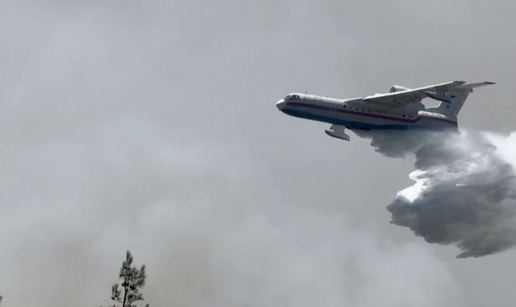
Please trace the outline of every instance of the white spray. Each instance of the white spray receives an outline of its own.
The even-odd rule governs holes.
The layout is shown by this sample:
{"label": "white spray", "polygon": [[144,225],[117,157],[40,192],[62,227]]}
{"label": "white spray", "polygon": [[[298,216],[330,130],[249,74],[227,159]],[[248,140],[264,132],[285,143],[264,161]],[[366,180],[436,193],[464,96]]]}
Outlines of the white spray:
{"label": "white spray", "polygon": [[460,133],[437,133],[419,132],[415,133],[405,132],[402,136],[408,141],[402,144],[398,143],[401,136],[397,133],[374,136],[371,144],[380,152],[388,156],[402,156],[410,151],[415,153],[416,160],[415,164],[416,170],[408,176],[417,183],[412,186],[400,191],[395,199],[387,208],[392,215],[392,223],[410,228],[416,235],[424,238],[426,242],[442,244],[455,244],[461,251],[457,258],[478,257],[506,250],[516,245],[516,178],[515,174],[516,142],[516,133],[506,137],[483,132],[464,131]]}

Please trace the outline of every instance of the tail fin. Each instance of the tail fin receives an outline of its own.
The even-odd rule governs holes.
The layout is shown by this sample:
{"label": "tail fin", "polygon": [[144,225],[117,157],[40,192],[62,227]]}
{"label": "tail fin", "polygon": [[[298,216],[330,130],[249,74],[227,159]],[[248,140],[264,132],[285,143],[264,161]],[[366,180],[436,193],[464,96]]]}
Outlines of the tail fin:
{"label": "tail fin", "polygon": [[447,101],[441,100],[441,101],[438,107],[428,109],[428,111],[439,113],[447,116],[456,117],[460,111],[470,93],[472,93],[474,88],[489,85],[496,84],[493,82],[489,82],[485,82],[473,83],[460,85],[449,90],[443,94],[450,99]]}

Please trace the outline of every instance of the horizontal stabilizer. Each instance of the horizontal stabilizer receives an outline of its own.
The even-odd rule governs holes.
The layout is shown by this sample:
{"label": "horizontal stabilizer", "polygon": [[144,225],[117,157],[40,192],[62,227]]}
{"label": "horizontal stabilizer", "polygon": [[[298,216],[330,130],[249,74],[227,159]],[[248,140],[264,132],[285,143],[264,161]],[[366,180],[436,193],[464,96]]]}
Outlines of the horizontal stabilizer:
{"label": "horizontal stabilizer", "polygon": [[464,104],[469,95],[473,92],[473,89],[478,87],[495,84],[494,82],[484,81],[486,82],[470,83],[468,84],[466,83],[453,87],[446,91],[431,93],[433,92],[427,92],[428,97],[445,102],[434,108],[427,108],[426,111],[442,114],[449,117],[456,118]]}
{"label": "horizontal stabilizer", "polygon": [[464,84],[459,86],[454,89],[456,90],[463,90],[472,91],[473,88],[484,86],[491,85],[495,84],[495,82],[486,81],[484,82],[474,83],[468,84]]}

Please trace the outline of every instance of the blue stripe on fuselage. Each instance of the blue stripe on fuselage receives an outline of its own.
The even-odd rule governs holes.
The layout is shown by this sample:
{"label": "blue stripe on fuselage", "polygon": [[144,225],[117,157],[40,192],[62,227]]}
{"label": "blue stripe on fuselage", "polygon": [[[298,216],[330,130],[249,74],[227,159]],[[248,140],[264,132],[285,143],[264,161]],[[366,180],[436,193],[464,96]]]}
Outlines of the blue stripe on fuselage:
{"label": "blue stripe on fuselage", "polygon": [[370,130],[396,130],[419,129],[430,129],[427,127],[411,125],[376,125],[353,121],[348,121],[336,118],[326,116],[318,115],[306,112],[299,111],[291,109],[283,109],[282,112],[291,116],[306,119],[323,122],[325,122],[336,125],[344,126],[349,129]]}

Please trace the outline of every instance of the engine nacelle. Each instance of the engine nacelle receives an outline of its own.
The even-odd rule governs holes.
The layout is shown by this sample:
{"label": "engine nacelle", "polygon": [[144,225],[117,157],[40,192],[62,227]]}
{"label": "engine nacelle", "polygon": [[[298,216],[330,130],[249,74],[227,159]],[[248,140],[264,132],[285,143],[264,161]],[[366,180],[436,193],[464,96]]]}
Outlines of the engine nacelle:
{"label": "engine nacelle", "polygon": [[394,92],[398,92],[410,90],[411,89],[402,86],[394,85],[390,88],[389,92],[391,93]]}

